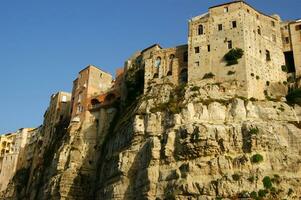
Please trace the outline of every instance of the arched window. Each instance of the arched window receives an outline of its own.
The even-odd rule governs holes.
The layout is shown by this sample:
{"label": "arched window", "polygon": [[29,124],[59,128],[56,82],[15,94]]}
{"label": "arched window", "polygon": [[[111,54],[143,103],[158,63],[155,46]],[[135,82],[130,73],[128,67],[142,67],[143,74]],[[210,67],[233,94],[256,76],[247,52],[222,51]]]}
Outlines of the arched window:
{"label": "arched window", "polygon": [[187,83],[188,81],[188,72],[187,68],[183,69],[182,69],[180,73],[180,83]]}
{"label": "arched window", "polygon": [[198,35],[200,35],[204,34],[204,29],[203,25],[199,25],[198,28]]}
{"label": "arched window", "polygon": [[101,103],[97,100],[99,99],[92,99],[91,101],[91,105],[95,106],[96,105],[100,104]]}
{"label": "arched window", "polygon": [[157,57],[156,62],[155,60],[155,65],[156,67],[160,67],[161,63],[161,57]]}
{"label": "arched window", "polygon": [[169,57],[170,62],[169,63],[167,74],[167,76],[171,76],[172,74],[173,61],[175,57],[174,53],[173,55],[172,53]]}

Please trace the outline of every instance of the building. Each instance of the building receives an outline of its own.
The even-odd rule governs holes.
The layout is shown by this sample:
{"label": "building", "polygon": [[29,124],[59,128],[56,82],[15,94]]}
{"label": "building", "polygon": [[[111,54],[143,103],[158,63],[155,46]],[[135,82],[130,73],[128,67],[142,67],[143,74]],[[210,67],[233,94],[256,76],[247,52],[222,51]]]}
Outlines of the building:
{"label": "building", "polygon": [[145,64],[145,87],[144,85],[145,92],[153,83],[158,84],[162,83],[166,78],[170,82],[174,84],[187,83],[188,79],[188,46],[183,44],[182,46],[178,46],[174,48],[170,48],[160,49],[153,51],[151,55],[146,59]]}
{"label": "building", "polygon": [[71,98],[71,94],[66,92],[59,92],[57,93],[52,95],[51,97],[49,106],[46,111],[44,115],[44,123],[43,132],[49,133],[54,131],[55,125],[59,123],[60,121],[69,120],[70,118],[70,112]]}
{"label": "building", "polygon": [[111,88],[113,84],[113,80],[112,75],[94,66],[90,65],[86,67],[86,68],[79,72],[78,78],[73,82],[73,86],[71,102],[71,122],[78,122],[88,117],[89,113],[88,113],[91,97],[94,97],[98,95],[104,94]]}
{"label": "building", "polygon": [[4,155],[2,157],[1,155],[2,163],[0,160],[1,164],[0,183],[0,191],[1,191],[5,190],[9,182],[14,176],[17,170],[19,159],[23,159],[23,158],[19,156],[22,155],[24,151],[25,145],[26,147],[28,132],[29,132],[33,130],[32,128],[23,128],[12,134],[8,134],[1,137],[1,141],[3,140],[2,144],[6,142],[6,146]]}
{"label": "building", "polygon": [[[238,81],[242,88],[239,89],[240,95],[248,98],[253,97],[260,99],[265,99],[264,92],[268,86],[286,82],[286,73],[282,71],[282,66],[285,65],[280,27],[281,19],[277,16],[268,16],[258,11],[243,1],[233,1],[225,4],[210,7],[208,13],[192,18],[189,22],[188,51],[188,76],[189,82],[195,82],[200,81],[204,78],[206,74],[212,74],[216,82],[233,81]],[[244,52],[243,58],[239,59],[237,64],[229,66],[224,58],[225,54],[234,48],[241,48]]]}
{"label": "building", "polygon": [[[281,29],[283,45],[283,49],[288,73],[289,73],[293,80],[298,79],[300,79],[301,75],[301,18],[300,20],[292,21],[286,21],[281,23]],[[300,88],[301,84],[299,84]]]}

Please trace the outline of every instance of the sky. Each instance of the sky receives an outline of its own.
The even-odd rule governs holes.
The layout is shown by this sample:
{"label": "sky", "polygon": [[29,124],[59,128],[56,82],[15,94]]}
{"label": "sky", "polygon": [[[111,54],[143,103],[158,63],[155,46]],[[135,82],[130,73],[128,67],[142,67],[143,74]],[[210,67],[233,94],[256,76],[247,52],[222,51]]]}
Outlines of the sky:
{"label": "sky", "polygon": [[[58,91],[65,91],[70,92],[72,88],[72,82],[76,77],[78,72],[90,63],[114,74],[116,68],[123,66],[125,60],[135,52],[158,42],[163,47],[170,47],[187,43],[187,34],[188,20],[192,17],[207,12],[209,7],[228,1],[225,0],[95,0],[0,0],[0,122],[0,134],[16,131],[17,129],[27,127],[36,127],[42,124],[45,111],[49,103],[50,96]],[[300,7],[301,9],[301,0],[248,0],[247,2],[259,10],[267,14],[278,13],[284,20],[301,18]]]}

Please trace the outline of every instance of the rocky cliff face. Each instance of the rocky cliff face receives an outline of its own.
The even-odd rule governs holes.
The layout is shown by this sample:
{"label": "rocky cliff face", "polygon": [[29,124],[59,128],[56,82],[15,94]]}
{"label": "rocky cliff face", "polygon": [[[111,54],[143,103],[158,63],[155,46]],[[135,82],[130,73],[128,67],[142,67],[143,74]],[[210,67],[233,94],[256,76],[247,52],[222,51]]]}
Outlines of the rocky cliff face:
{"label": "rocky cliff face", "polygon": [[70,126],[66,135],[55,150],[51,164],[43,172],[39,177],[30,179],[27,184],[28,190],[21,196],[15,195],[12,199],[97,199],[101,200],[110,199],[202,199],[206,200],[215,199],[264,199],[301,199],[301,123],[301,107],[294,108],[281,101],[262,101],[250,100],[235,96],[236,83],[212,84],[208,82],[197,86],[175,87],[169,84],[155,85],[138,101],[125,109],[118,112],[113,108],[102,109],[93,115],[97,120],[89,120],[81,124]]}

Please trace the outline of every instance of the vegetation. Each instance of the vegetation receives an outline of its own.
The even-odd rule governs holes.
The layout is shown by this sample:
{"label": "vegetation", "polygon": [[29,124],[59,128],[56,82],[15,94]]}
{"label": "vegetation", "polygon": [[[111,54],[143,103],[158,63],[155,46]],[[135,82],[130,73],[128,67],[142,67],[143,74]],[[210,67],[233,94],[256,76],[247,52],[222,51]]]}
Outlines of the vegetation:
{"label": "vegetation", "polygon": [[252,135],[257,135],[259,133],[259,129],[256,127],[254,128],[250,128],[248,132]]}
{"label": "vegetation", "polygon": [[251,162],[254,163],[259,163],[263,161],[263,156],[259,154],[256,154],[251,157]]}
{"label": "vegetation", "polygon": [[262,189],[258,191],[258,196],[262,198],[264,197],[269,193],[267,192],[269,191],[265,190]]}
{"label": "vegetation", "polygon": [[233,174],[232,177],[234,181],[239,181],[241,176],[242,175],[237,174]]}
{"label": "vegetation", "polygon": [[139,57],[136,60],[136,62],[127,72],[125,76],[125,83],[127,91],[127,100],[126,104],[129,104],[135,100],[142,94],[143,94],[144,84],[144,67],[142,67],[142,64]]}
{"label": "vegetation", "polygon": [[233,49],[232,49],[227,53],[224,55],[224,59],[227,63],[227,66],[229,66],[233,65],[238,64],[238,59],[242,58],[242,57],[244,53],[245,52],[241,49],[239,48],[235,48]]}
{"label": "vegetation", "polygon": [[299,89],[296,89],[288,93],[288,95],[286,97],[288,103],[292,105],[297,104],[301,106],[301,88],[297,88]]}
{"label": "vegetation", "polygon": [[194,86],[189,89],[192,91],[199,91],[200,87],[198,86]]}
{"label": "vegetation", "polygon": [[269,176],[265,176],[262,181],[265,188],[267,189],[271,189],[272,187],[272,182],[270,177]]}
{"label": "vegetation", "polygon": [[211,71],[210,73],[206,73],[203,77],[202,79],[210,79],[214,77],[215,76]]}
{"label": "vegetation", "polygon": [[150,108],[150,112],[154,113],[157,112],[161,112],[163,111],[168,112],[174,114],[180,113],[182,108],[186,105],[183,104],[185,94],[185,90],[186,84],[182,84],[178,86],[170,93],[169,101],[165,103],[162,103],[151,109]]}
{"label": "vegetation", "polygon": [[232,75],[236,73],[235,71],[228,71],[227,75]]}

